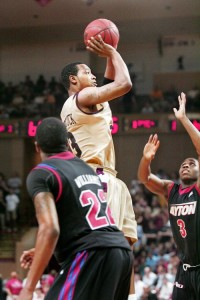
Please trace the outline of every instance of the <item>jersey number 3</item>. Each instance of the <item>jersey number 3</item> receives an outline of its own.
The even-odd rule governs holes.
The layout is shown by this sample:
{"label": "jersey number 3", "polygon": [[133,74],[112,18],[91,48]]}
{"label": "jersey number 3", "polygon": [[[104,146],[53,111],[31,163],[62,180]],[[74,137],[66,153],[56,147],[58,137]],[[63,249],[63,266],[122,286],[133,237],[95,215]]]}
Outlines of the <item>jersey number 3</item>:
{"label": "jersey number 3", "polygon": [[89,206],[89,209],[86,218],[89,225],[93,230],[111,225],[115,225],[115,222],[111,214],[110,208],[107,206],[104,217],[103,215],[99,216],[99,214],[101,207],[101,203],[107,202],[106,201],[106,200],[103,190],[98,189],[98,198],[96,194],[95,194],[90,190],[83,191],[80,196],[80,202],[83,207]]}
{"label": "jersey number 3", "polygon": [[74,155],[80,158],[82,153],[81,150],[78,145],[75,139],[75,138],[71,132],[68,132],[68,143],[71,150]]}
{"label": "jersey number 3", "polygon": [[178,219],[177,222],[177,224],[179,227],[180,228],[179,231],[182,237],[185,238],[187,236],[187,232],[185,227],[185,223],[182,219]]}

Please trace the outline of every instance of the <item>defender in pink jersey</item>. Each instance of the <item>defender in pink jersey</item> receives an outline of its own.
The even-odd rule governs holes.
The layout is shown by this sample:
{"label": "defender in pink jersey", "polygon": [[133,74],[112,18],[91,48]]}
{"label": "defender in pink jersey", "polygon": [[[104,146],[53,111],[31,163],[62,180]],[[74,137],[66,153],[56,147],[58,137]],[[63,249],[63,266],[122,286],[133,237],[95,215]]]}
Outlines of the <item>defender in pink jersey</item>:
{"label": "defender in pink jersey", "polygon": [[179,109],[174,108],[174,112],[176,117],[182,124],[188,133],[195,148],[199,159],[193,158],[188,158],[183,161],[179,169],[179,173],[181,184],[177,184],[170,180],[163,180],[151,173],[150,165],[160,145],[157,134],[151,135],[147,143],[144,148],[138,171],[138,178],[145,186],[148,189],[153,193],[164,196],[168,201],[168,205],[169,217],[174,240],[177,247],[177,253],[180,260],[180,264],[177,271],[172,298],[174,300],[188,300],[186,299],[195,300],[200,299],[200,220],[200,174],[199,170],[200,156],[200,133],[188,118],[185,111],[186,101],[186,97],[184,93],[183,93],[178,97],[179,105]]}

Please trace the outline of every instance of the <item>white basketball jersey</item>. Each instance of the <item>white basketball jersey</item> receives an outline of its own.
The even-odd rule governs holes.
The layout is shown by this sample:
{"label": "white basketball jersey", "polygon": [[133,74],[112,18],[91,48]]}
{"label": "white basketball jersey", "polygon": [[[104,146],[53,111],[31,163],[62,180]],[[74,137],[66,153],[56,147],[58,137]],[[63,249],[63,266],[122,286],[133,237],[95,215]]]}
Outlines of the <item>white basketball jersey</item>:
{"label": "white basketball jersey", "polygon": [[78,106],[78,94],[69,97],[64,104],[61,113],[61,117],[62,121],[66,124],[67,129],[69,133],[69,145],[74,154],[78,156],[86,162],[115,170],[115,155],[113,141],[111,132],[113,123],[111,110],[108,102],[97,105],[98,111],[93,113],[86,113],[81,110]]}

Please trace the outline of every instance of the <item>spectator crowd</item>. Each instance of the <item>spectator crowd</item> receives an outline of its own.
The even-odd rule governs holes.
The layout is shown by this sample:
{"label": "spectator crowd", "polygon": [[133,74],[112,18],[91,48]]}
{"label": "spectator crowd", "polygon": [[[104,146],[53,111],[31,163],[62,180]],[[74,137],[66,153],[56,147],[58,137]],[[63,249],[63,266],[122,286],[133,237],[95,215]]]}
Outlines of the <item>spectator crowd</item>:
{"label": "spectator crowd", "polygon": [[[0,119],[13,118],[31,118],[35,117],[40,118],[50,116],[59,116],[63,104],[67,97],[66,91],[60,82],[54,76],[48,81],[41,73],[35,81],[32,80],[30,75],[27,75],[23,81],[13,85],[12,81],[6,83],[0,81]],[[177,105],[177,99],[179,92],[173,84],[165,91],[155,85],[149,94],[139,95],[138,96],[134,88],[120,99],[111,103],[111,107],[114,113],[123,113],[127,114],[134,113],[141,113],[143,114],[171,112],[173,107]],[[192,89],[186,92],[188,101],[187,108],[188,112],[196,112],[200,107],[200,88],[195,84]]]}
{"label": "spectator crowd", "polygon": [[[12,271],[9,278],[5,279],[3,279],[1,275],[0,278],[0,299],[3,300],[17,300],[18,296],[24,285],[25,284],[26,278],[21,279],[19,275],[16,271]],[[46,294],[53,283],[57,274],[57,273],[53,268],[50,272],[43,274],[42,278],[40,280],[37,284],[33,295],[33,300],[43,300]]]}

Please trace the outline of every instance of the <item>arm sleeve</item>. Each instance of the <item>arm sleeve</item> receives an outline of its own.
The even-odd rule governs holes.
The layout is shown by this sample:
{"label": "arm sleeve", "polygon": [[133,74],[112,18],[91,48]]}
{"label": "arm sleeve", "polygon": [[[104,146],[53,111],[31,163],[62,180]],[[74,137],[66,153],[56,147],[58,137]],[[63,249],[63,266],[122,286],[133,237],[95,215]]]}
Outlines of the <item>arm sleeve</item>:
{"label": "arm sleeve", "polygon": [[29,174],[26,181],[26,185],[29,196],[33,199],[38,193],[43,192],[51,192],[52,194],[54,179],[54,177],[52,173],[45,169],[33,169]]}

